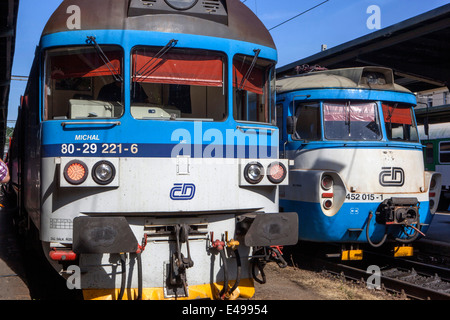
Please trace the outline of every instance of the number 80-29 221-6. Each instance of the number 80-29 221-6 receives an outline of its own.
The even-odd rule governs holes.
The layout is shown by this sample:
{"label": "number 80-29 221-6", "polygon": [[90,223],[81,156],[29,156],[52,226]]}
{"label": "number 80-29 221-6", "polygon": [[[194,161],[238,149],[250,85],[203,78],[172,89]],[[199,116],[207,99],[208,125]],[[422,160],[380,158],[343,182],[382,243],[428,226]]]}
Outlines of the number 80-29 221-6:
{"label": "number 80-29 221-6", "polygon": [[61,151],[62,155],[79,153],[86,154],[96,154],[99,150],[103,154],[121,154],[126,152],[130,152],[133,154],[137,154],[139,150],[137,144],[131,144],[130,146],[126,146],[122,144],[117,144],[113,143],[109,144],[105,143],[101,144],[91,143],[86,143],[77,145],[73,144],[61,144]]}

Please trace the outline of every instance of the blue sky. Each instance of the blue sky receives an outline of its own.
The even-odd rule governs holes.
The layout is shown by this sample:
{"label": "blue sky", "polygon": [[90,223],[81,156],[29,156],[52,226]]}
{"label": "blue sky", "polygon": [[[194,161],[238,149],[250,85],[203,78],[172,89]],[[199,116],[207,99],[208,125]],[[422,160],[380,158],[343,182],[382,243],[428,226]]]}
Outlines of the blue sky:
{"label": "blue sky", "polygon": [[[279,57],[278,67],[279,67],[319,52],[323,43],[331,48],[375,31],[368,28],[366,23],[371,15],[367,13],[367,8],[372,5],[377,5],[380,9],[381,29],[449,3],[448,0],[329,0],[324,4],[285,24],[272,30],[271,33],[277,46]],[[60,0],[21,0],[17,27],[16,48],[12,74],[24,76],[28,75],[33,61],[35,49],[39,42],[40,35],[48,19],[56,8],[64,1]],[[325,0],[246,0],[245,4],[256,14],[269,29],[294,16],[323,2]],[[8,111],[8,120],[15,120],[17,116],[17,109],[21,96],[25,90],[26,82],[12,80]]]}

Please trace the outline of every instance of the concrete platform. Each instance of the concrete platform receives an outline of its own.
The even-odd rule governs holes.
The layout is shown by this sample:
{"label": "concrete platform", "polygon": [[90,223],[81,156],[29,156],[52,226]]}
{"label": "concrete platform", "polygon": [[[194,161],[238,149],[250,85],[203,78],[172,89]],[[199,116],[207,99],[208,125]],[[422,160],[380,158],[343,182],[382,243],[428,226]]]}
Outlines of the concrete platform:
{"label": "concrete platform", "polygon": [[12,224],[11,214],[7,211],[1,208],[0,213],[0,289],[0,300],[31,300],[30,292],[26,283],[26,278],[21,251]]}

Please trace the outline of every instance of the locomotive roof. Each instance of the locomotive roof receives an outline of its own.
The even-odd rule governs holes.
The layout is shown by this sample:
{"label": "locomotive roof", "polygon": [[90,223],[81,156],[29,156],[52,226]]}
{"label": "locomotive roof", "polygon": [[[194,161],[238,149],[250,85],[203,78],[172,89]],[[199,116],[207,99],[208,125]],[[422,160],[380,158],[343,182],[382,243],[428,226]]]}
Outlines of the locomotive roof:
{"label": "locomotive roof", "polygon": [[[395,83],[392,71],[391,69],[378,67],[359,67],[357,68],[350,68],[338,69],[314,72],[300,75],[282,78],[277,80],[277,92],[280,93],[304,89],[329,88],[348,88],[367,89],[386,90],[404,92],[410,93],[411,91]],[[370,74],[381,76],[384,80],[385,84],[370,84],[367,80]]]}
{"label": "locomotive roof", "polygon": [[168,5],[168,2],[180,3],[180,1],[167,0],[65,0],[56,10],[46,24],[42,36],[54,33],[68,31],[68,20],[71,16],[73,6],[79,6],[81,30],[138,30],[180,33],[218,37],[255,43],[276,49],[271,35],[254,13],[238,0],[193,0],[194,5],[191,9],[178,10]]}

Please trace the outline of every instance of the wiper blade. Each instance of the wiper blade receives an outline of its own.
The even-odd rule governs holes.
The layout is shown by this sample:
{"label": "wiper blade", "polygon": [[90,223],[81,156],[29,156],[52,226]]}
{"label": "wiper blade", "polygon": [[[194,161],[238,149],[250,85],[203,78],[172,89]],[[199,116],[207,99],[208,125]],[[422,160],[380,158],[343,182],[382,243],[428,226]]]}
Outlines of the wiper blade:
{"label": "wiper blade", "polygon": [[392,108],[392,112],[389,108],[389,105],[388,108],[388,116],[387,120],[390,122],[391,122],[393,115],[393,114],[396,109],[398,105],[398,103],[395,103],[394,107]]}
{"label": "wiper blade", "polygon": [[93,36],[87,36],[87,38],[86,43],[87,43],[94,46],[99,56],[107,67],[113,76],[115,80],[119,82],[123,82],[123,79],[118,70],[117,70],[101,48],[96,41],[96,38]]}
{"label": "wiper blade", "polygon": [[351,107],[351,103],[350,101],[346,103],[346,104],[348,111],[348,117],[346,121],[346,123],[348,126],[348,136],[351,137],[351,112],[352,114]]}
{"label": "wiper blade", "polygon": [[261,49],[254,49],[255,55],[251,64],[245,75],[242,79],[241,82],[238,87],[238,90],[243,90],[248,79],[255,66],[259,55],[261,51]]}
{"label": "wiper blade", "polygon": [[[133,78],[137,78],[137,76],[142,76],[143,78],[138,81],[143,81],[149,77],[151,73],[151,69],[157,60],[161,58],[163,56],[171,49],[177,45],[178,41],[179,40],[172,39],[153,57],[138,70],[136,70],[133,76]],[[136,61],[138,59],[135,59],[135,63]]]}

